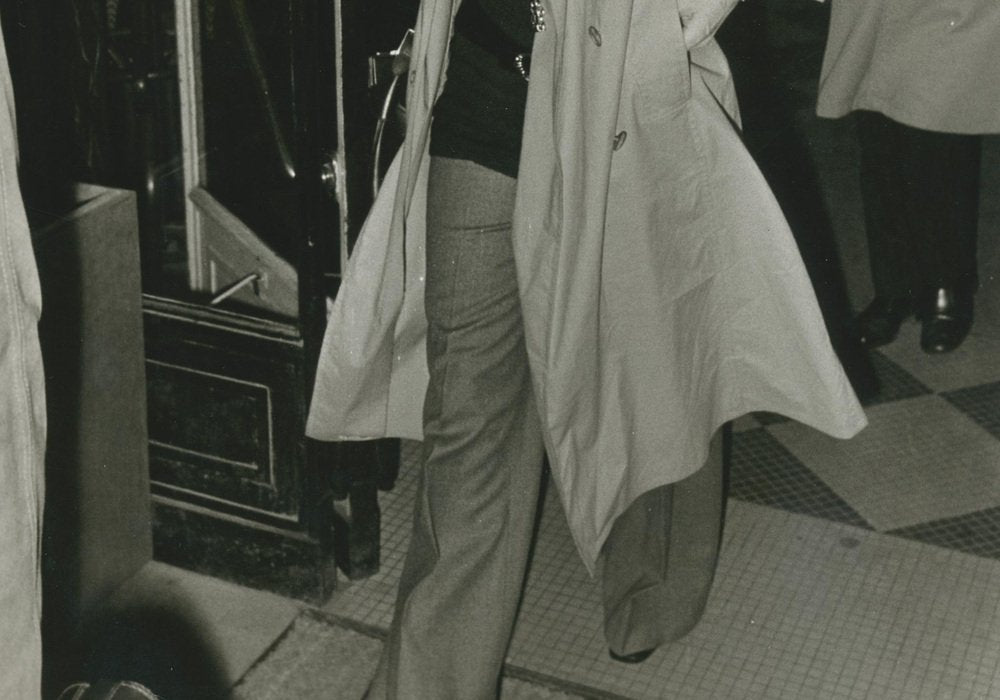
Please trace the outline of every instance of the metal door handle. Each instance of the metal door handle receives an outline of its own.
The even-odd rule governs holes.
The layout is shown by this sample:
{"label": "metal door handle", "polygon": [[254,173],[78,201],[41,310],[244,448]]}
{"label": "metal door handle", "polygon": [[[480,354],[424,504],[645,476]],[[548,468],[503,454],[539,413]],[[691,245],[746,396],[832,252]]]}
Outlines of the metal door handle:
{"label": "metal door handle", "polygon": [[214,296],[210,301],[210,305],[217,305],[237,292],[245,286],[252,284],[254,288],[254,293],[259,295],[257,282],[262,279],[262,275],[258,272],[253,272],[241,278],[228,286]]}
{"label": "metal door handle", "polygon": [[[405,89],[405,77],[409,71],[410,57],[412,51],[413,29],[408,29],[398,47],[394,50],[382,55],[392,59],[392,79],[386,92],[375,128],[371,153],[372,169],[372,196],[376,197],[381,185],[379,166],[382,156],[382,145],[385,128],[389,120],[391,111],[402,83]],[[370,81],[375,75],[374,62],[370,60],[371,72]]]}
{"label": "metal door handle", "polygon": [[320,167],[320,179],[326,191],[332,198],[336,199],[338,195],[340,187],[340,169],[339,162],[336,155],[332,155],[324,160]]}

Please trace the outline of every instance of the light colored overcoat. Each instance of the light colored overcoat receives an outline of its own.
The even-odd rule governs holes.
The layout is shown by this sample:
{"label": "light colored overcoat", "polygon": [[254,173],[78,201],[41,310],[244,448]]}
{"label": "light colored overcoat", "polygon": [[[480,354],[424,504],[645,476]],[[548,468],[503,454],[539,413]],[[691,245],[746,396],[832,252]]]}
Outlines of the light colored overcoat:
{"label": "light colored overcoat", "polygon": [[996,0],[832,0],[830,30],[821,73],[817,112],[820,116],[836,118],[855,110],[874,110],[902,123],[922,129],[961,134],[1000,133],[1000,2]]}
{"label": "light colored overcoat", "polygon": [[41,308],[41,295],[28,226],[18,183],[13,93],[3,39],[0,35],[0,698],[32,699],[41,697],[41,610],[40,555],[46,425],[43,372],[37,329]]}
{"label": "light colored overcoat", "polygon": [[[530,365],[551,466],[578,549],[591,568],[615,518],[642,492],[689,475],[704,462],[710,437],[722,423],[754,410],[778,411],[838,437],[851,437],[866,420],[831,348],[813,292],[785,220],[735,128],[736,106],[726,61],[714,42],[687,57],[674,0],[547,0],[546,29],[535,37],[513,233]],[[410,80],[408,133],[403,147],[349,263],[325,338],[308,427],[311,436],[326,439],[421,435],[420,412],[426,380],[423,341],[423,224],[429,115],[442,86],[455,0],[425,0],[418,19]]]}

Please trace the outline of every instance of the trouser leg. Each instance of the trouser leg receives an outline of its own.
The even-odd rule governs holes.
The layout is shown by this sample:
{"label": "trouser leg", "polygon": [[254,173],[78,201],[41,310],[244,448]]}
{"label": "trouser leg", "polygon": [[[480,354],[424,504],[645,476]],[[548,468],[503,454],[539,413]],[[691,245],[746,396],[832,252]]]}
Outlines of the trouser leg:
{"label": "trouser leg", "polygon": [[859,110],[856,120],[860,149],[860,182],[871,273],[875,294],[889,299],[915,296],[919,283],[916,267],[917,251],[912,233],[909,229],[904,186],[904,174],[901,162],[902,150],[901,125],[878,113]]}
{"label": "trouser leg", "polygon": [[371,697],[441,700],[471,700],[494,697],[520,598],[537,505],[543,455],[541,431],[529,375],[510,235],[515,180],[465,161],[433,159],[428,194],[427,270],[428,360],[430,380],[425,402],[423,468],[415,509],[412,538],[400,584],[395,616]]}
{"label": "trouser leg", "polygon": [[981,147],[981,137],[928,131],[899,124],[902,145],[900,156],[903,173],[904,207],[908,227],[914,240],[920,282],[924,287],[960,289],[974,292],[978,284],[976,255]]}
{"label": "trouser leg", "polygon": [[974,291],[978,283],[976,255],[981,137],[928,131],[901,124],[878,113],[861,111],[856,115],[861,152],[861,185],[872,277],[876,295],[887,297],[915,296],[924,288],[948,287]]}
{"label": "trouser leg", "polygon": [[725,428],[713,438],[708,459],[699,471],[679,482],[652,490],[641,496],[617,519],[603,549],[602,593],[605,617],[605,636],[611,651],[619,655],[628,655],[678,639],[694,627],[702,615],[714,575],[719,549],[724,507],[723,478],[727,436]]}

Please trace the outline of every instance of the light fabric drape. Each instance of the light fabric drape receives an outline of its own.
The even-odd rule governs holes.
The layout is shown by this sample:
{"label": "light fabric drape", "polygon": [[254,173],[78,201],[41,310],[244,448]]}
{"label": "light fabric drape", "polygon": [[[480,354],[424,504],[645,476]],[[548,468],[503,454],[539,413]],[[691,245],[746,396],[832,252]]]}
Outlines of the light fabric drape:
{"label": "light fabric drape", "polygon": [[[711,437],[723,423],[753,410],[777,411],[839,437],[850,437],[865,425],[865,418],[830,344],[807,274],[779,207],[739,138],[734,94],[726,61],[715,41],[687,54],[675,0],[548,0],[546,30],[536,35],[515,210],[514,245],[530,365],[551,468],[578,548],[591,571],[616,517],[642,493],[688,476],[705,462]],[[307,431],[318,440],[393,435],[420,439],[425,371],[423,341],[423,214],[430,111],[443,83],[455,0],[427,0],[419,13],[409,80],[407,136],[350,262],[324,340]]]}
{"label": "light fabric drape", "polygon": [[906,125],[926,130],[963,134],[1000,133],[1000,3],[995,0],[832,0],[830,30],[822,68],[818,104],[819,116],[837,118],[855,110],[874,110]]}
{"label": "light fabric drape", "polygon": [[41,641],[40,534],[43,497],[45,431],[46,423],[42,368],[37,329],[41,308],[41,297],[28,226],[18,184],[13,93],[3,40],[0,35],[0,154],[0,624],[0,698],[28,699],[41,697]]}

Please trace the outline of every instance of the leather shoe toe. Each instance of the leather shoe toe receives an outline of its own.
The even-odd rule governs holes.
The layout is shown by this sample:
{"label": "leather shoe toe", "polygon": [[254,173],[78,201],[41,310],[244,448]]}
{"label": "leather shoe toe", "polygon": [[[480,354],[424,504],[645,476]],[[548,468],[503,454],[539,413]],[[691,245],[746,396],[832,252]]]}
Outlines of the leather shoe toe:
{"label": "leather shoe toe", "polygon": [[909,297],[890,298],[877,296],[857,318],[857,332],[860,343],[865,347],[874,348],[890,343],[897,337],[901,325],[913,312],[913,303]]}
{"label": "leather shoe toe", "polygon": [[609,649],[609,654],[612,659],[621,663],[636,664],[643,662],[655,651],[655,647],[628,654],[618,654]]}
{"label": "leather shoe toe", "polygon": [[921,348],[926,352],[932,354],[946,353],[958,348],[967,336],[971,326],[971,322],[945,318],[931,318],[924,322],[921,335]]}
{"label": "leather shoe toe", "polygon": [[971,330],[973,319],[973,298],[971,294],[965,294],[949,288],[940,288],[932,291],[927,309],[922,313],[921,347],[926,353],[937,354],[949,352],[959,347]]}

